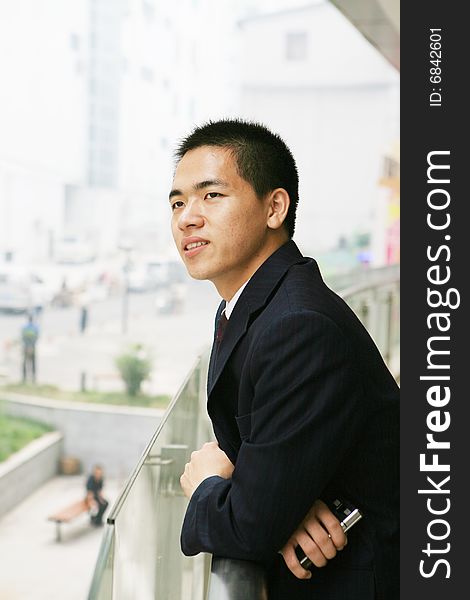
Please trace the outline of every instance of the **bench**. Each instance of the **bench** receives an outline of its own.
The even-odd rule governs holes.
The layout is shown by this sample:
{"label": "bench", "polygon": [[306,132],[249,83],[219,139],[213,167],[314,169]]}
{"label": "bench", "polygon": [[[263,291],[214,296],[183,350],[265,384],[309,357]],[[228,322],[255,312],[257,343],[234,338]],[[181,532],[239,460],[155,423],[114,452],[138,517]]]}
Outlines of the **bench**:
{"label": "bench", "polygon": [[90,506],[88,500],[85,498],[70,505],[66,507],[52,515],[48,517],[48,520],[56,523],[56,541],[59,542],[61,541],[61,529],[60,527],[62,523],[68,523],[83,513],[90,511]]}
{"label": "bench", "polygon": [[91,377],[93,390],[100,391],[107,391],[122,390],[122,385],[123,385],[121,376],[116,372],[110,372],[104,373],[94,373]]}

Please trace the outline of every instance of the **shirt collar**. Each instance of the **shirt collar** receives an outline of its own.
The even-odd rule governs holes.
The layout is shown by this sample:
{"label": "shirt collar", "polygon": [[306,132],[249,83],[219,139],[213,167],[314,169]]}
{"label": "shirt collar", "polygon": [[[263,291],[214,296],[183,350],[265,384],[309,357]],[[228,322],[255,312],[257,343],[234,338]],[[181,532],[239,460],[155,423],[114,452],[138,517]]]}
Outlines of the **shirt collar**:
{"label": "shirt collar", "polygon": [[234,295],[228,303],[227,301],[224,311],[227,320],[230,319],[230,315],[231,315],[239,298],[247,284],[248,284],[249,280],[247,280],[237,291]]}

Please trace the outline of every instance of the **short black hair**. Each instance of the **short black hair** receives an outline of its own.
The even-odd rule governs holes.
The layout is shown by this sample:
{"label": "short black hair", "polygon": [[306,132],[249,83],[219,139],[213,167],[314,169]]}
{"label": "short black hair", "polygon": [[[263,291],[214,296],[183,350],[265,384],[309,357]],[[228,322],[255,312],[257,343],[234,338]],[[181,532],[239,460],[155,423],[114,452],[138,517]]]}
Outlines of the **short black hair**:
{"label": "short black hair", "polygon": [[272,132],[265,126],[259,123],[237,119],[226,120],[210,121],[196,128],[186,137],[179,144],[175,151],[175,157],[178,162],[188,151],[204,146],[214,146],[230,149],[234,154],[239,175],[251,185],[259,198],[263,198],[270,192],[277,188],[282,188],[286,190],[290,199],[290,204],[284,224],[290,239],[294,235],[296,212],[298,201],[298,173],[294,158],[289,148],[279,135]]}

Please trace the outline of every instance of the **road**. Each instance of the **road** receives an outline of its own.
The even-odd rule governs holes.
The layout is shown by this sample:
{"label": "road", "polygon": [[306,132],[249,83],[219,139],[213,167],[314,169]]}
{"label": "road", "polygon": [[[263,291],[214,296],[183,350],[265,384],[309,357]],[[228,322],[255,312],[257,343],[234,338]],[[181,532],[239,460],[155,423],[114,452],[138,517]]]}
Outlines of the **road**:
{"label": "road", "polygon": [[[87,330],[81,335],[79,331],[79,308],[75,306],[67,308],[46,308],[39,318],[40,336],[37,347],[38,383],[54,384],[64,389],[75,390],[80,388],[81,374],[85,373],[87,385],[104,391],[121,389],[122,385],[114,365],[114,358],[131,344],[141,343],[149,350],[153,361],[153,371],[150,381],[144,384],[144,390],[150,393],[165,393],[173,395],[198,356],[211,341],[214,317],[219,298],[211,283],[190,280],[186,285],[182,310],[174,314],[159,314],[155,306],[156,292],[129,294],[128,303],[127,333],[122,333],[123,307],[122,295],[90,303]],[[25,316],[0,313],[0,381],[19,381],[21,371],[21,348],[19,342],[20,329],[25,321]]]}

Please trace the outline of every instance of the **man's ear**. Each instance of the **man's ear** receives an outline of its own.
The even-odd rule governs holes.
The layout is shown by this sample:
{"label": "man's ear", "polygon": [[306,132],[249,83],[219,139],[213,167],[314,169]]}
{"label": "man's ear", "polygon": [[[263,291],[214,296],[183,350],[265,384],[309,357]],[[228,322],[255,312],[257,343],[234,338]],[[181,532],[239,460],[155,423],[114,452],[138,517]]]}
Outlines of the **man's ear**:
{"label": "man's ear", "polygon": [[281,228],[285,220],[290,204],[290,200],[288,192],[283,188],[277,188],[269,193],[269,203],[268,208],[269,208],[267,224],[270,229],[277,229]]}

